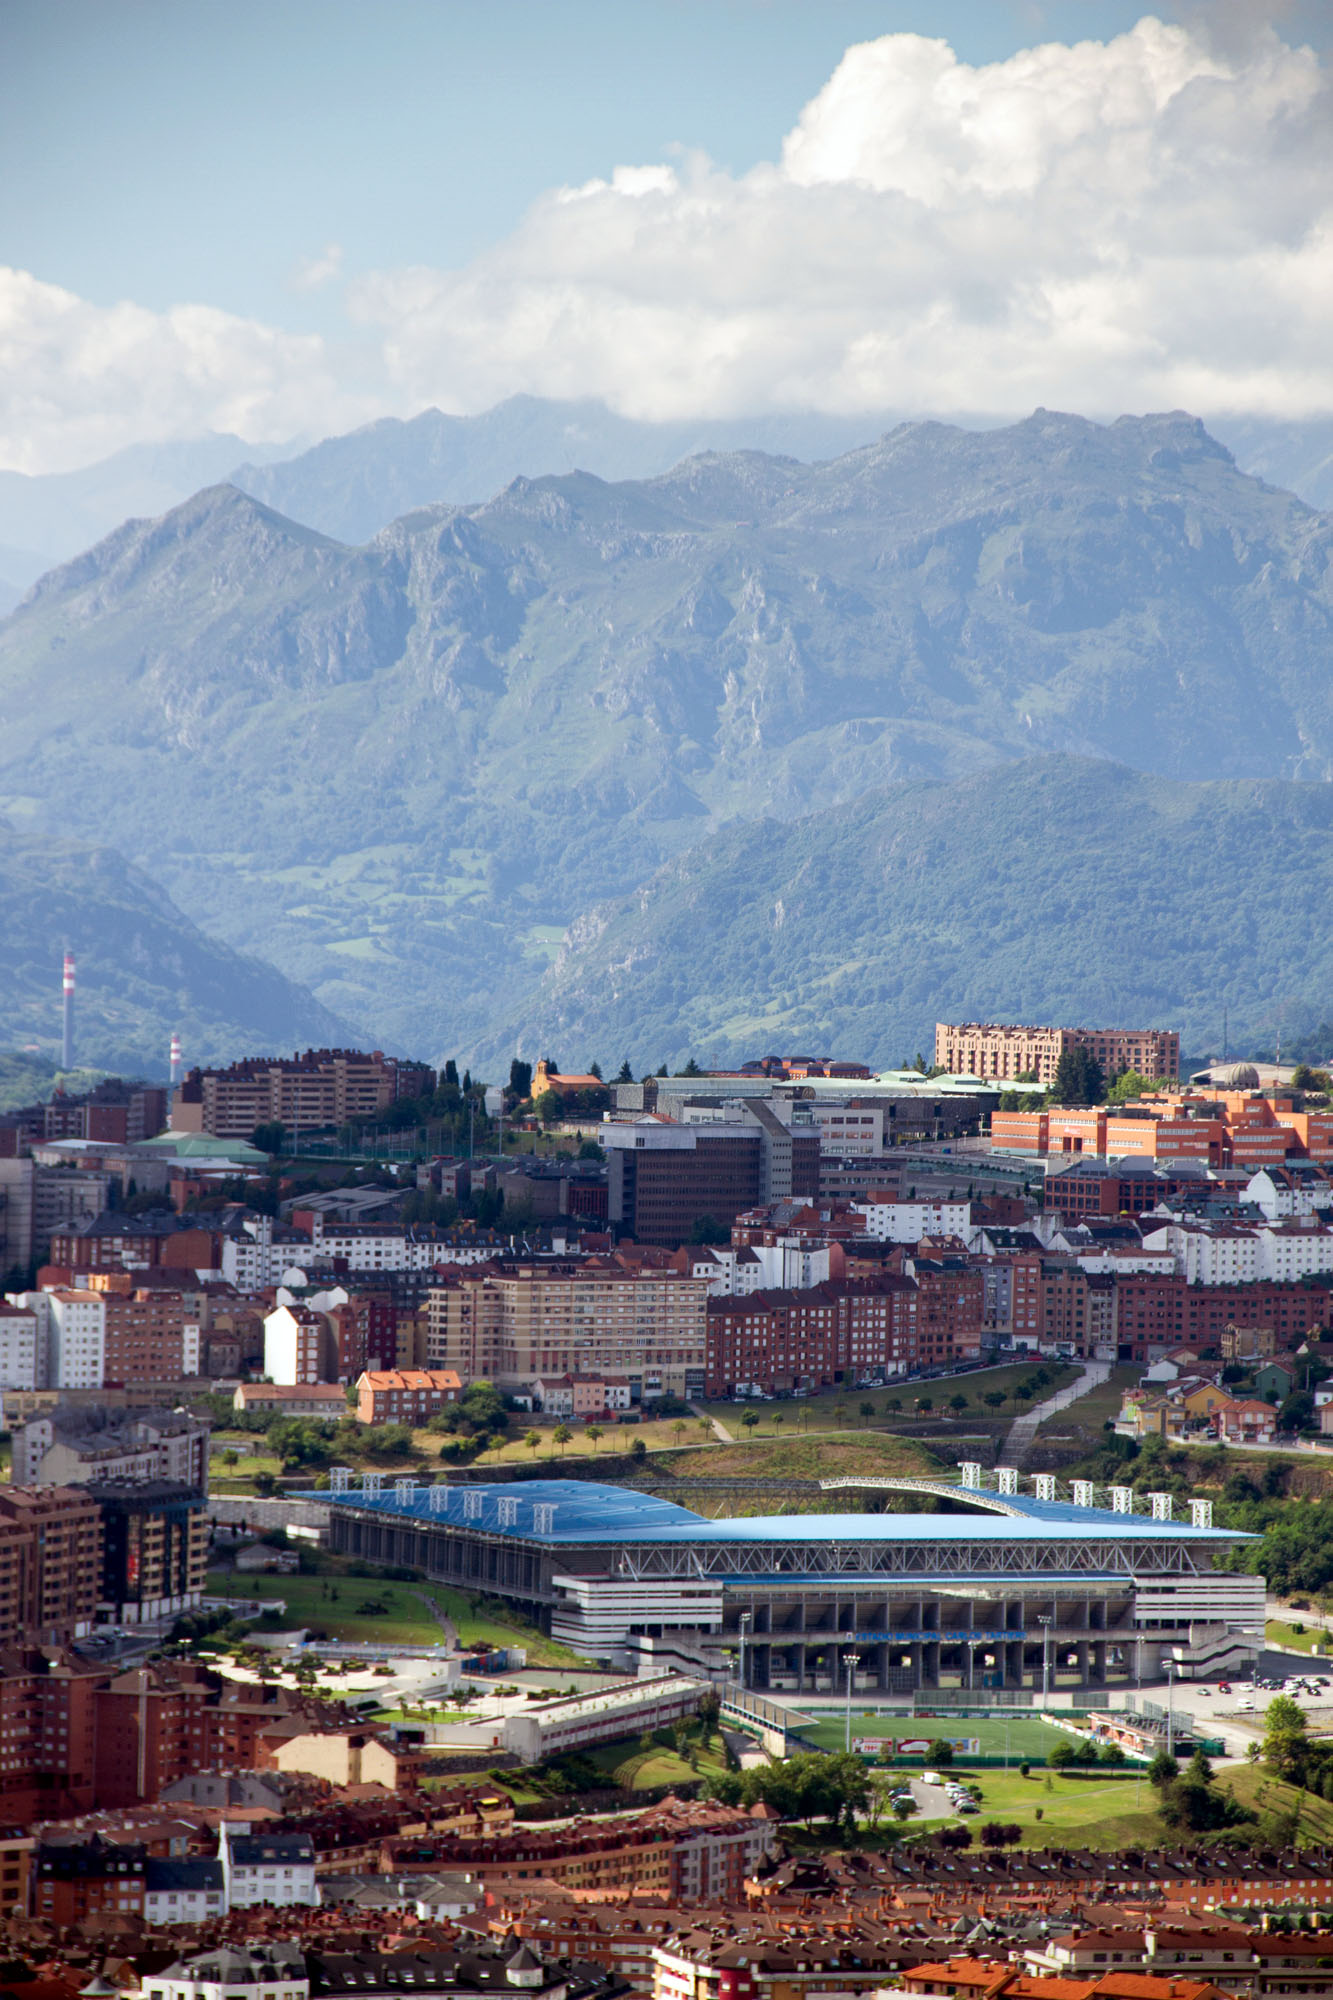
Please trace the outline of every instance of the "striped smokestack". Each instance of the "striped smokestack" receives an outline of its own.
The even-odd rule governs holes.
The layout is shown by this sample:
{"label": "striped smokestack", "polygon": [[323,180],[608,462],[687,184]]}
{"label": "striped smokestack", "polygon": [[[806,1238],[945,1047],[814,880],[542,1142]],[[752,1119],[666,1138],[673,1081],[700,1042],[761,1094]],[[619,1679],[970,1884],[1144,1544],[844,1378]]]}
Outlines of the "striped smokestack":
{"label": "striped smokestack", "polygon": [[179,1033],[173,1033],[170,1043],[169,1062],[169,1074],[170,1086],[173,1092],[180,1082],[181,1048]]}
{"label": "striped smokestack", "polygon": [[72,1070],[74,1063],[74,1019],[75,961],[72,952],[66,949],[63,965],[63,1012],[62,1067],[65,1071]]}

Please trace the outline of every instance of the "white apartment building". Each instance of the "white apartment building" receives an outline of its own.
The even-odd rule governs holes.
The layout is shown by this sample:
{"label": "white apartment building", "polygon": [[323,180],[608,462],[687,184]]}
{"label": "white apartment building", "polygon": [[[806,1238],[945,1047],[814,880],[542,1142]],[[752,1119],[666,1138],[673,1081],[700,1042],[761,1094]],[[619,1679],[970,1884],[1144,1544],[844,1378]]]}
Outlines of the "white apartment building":
{"label": "white apartment building", "polygon": [[1262,1168],[1254,1174],[1244,1190],[1243,1200],[1258,1207],[1267,1220],[1328,1218],[1333,1208],[1333,1182],[1316,1170],[1303,1171],[1296,1167]]}
{"label": "white apartment building", "polygon": [[1154,1229],[1144,1226],[1144,1250],[1171,1252],[1177,1272],[1193,1284],[1214,1285],[1267,1281],[1293,1281],[1308,1275],[1333,1270],[1333,1228],[1316,1222],[1293,1221],[1272,1223],[1210,1225],[1175,1220]]}
{"label": "white apartment building", "polygon": [[136,2000],[258,2000],[261,1990],[265,2000],[309,2000],[309,1983],[301,1946],[295,1942],[242,1948],[226,1946],[169,1965],[161,1972],[143,1976]]}
{"label": "white apartment building", "polygon": [[866,1216],[865,1233],[869,1239],[905,1244],[919,1242],[923,1236],[953,1236],[966,1240],[971,1229],[971,1204],[967,1201],[932,1201],[900,1199],[890,1194],[871,1192],[852,1203],[852,1208]]}
{"label": "white apartment building", "polygon": [[21,1305],[6,1302],[0,1304],[0,1390],[35,1390],[47,1387],[47,1341],[44,1321],[36,1311]]}
{"label": "white apartment building", "polygon": [[248,1822],[223,1822],[219,1826],[219,1856],[223,1869],[227,1907],[231,1909],[267,1904],[279,1907],[319,1904],[320,1896],[315,1877],[315,1854],[308,1835],[253,1835]]}
{"label": "white apartment building", "polygon": [[105,1335],[105,1302],[100,1294],[71,1289],[17,1293],[11,1302],[38,1318],[38,1343],[45,1342],[46,1388],[101,1388],[104,1380]]}
{"label": "white apartment building", "polygon": [[264,1374],[274,1385],[291,1386],[314,1384],[333,1379],[334,1342],[329,1322],[324,1315],[295,1303],[279,1305],[264,1318]]}
{"label": "white apartment building", "polygon": [[162,1860],[150,1858],[146,1864],[144,1882],[144,1918],[151,1927],[172,1924],[196,1924],[225,1914],[225,1889],[222,1866],[217,1859]]}

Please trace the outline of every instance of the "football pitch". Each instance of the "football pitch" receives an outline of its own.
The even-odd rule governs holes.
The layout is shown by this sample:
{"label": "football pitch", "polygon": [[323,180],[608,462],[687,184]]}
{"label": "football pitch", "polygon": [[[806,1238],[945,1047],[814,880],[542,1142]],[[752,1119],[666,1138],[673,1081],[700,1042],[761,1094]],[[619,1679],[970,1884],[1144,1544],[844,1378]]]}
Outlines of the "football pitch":
{"label": "football pitch", "polygon": [[[1015,1764],[1026,1758],[1042,1758],[1059,1743],[1075,1741],[1067,1733],[1026,1714],[1003,1717],[908,1716],[861,1711],[853,1707],[851,1721],[852,1741],[889,1738],[897,1740],[975,1739],[980,1757],[1004,1757],[1006,1750]],[[808,1711],[799,1724],[800,1734],[824,1750],[842,1750],[845,1739],[845,1718],[826,1711],[812,1715]],[[956,1752],[959,1761],[966,1761],[967,1752]]]}

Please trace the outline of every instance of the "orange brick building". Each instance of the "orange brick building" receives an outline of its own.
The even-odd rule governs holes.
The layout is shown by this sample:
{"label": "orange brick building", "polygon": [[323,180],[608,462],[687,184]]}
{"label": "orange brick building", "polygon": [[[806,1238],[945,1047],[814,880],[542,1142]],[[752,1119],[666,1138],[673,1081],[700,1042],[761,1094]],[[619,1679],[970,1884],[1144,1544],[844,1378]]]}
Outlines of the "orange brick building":
{"label": "orange brick building", "polygon": [[993,1112],[990,1135],[994,1147],[1022,1153],[1135,1157],[1163,1161],[1189,1160],[1213,1168],[1282,1165],[1289,1157],[1333,1165],[1333,1111],[1297,1111],[1294,1099],[1239,1092],[1164,1093],[1137,1101],[1132,1108],[1097,1107]]}

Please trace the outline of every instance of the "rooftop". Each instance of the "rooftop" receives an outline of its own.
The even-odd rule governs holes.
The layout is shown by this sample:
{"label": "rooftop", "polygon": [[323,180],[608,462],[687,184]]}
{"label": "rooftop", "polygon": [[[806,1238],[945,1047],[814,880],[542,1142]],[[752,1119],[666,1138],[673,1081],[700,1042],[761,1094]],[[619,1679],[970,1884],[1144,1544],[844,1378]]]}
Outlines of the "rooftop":
{"label": "rooftop", "polygon": [[966,1490],[937,1482],[894,1482],[894,1490],[946,1495],[980,1510],[965,1514],[900,1513],[751,1517],[711,1521],[678,1504],[647,1494],[580,1480],[527,1480],[513,1483],[412,1489],[318,1494],[333,1505],[366,1508],[542,1543],[788,1543],[792,1541],[949,1542],[983,1539],[999,1541],[1168,1539],[1215,1543],[1248,1539],[1233,1531],[1202,1528],[1063,1502]]}

